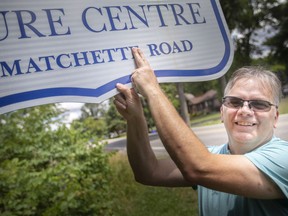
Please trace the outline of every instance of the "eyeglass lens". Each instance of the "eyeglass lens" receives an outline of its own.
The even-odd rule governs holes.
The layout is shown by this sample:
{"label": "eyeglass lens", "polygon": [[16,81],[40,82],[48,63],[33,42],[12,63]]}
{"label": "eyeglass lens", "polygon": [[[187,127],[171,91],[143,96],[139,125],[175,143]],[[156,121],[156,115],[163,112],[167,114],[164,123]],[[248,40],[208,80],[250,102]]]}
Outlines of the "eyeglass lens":
{"label": "eyeglass lens", "polygon": [[[272,105],[273,106],[270,102],[262,100],[247,100],[250,109],[251,109],[255,111],[266,111],[264,112],[270,111]],[[230,108],[239,109],[244,106],[244,102],[247,101],[240,98],[227,96],[223,98],[223,104],[228,107]]]}

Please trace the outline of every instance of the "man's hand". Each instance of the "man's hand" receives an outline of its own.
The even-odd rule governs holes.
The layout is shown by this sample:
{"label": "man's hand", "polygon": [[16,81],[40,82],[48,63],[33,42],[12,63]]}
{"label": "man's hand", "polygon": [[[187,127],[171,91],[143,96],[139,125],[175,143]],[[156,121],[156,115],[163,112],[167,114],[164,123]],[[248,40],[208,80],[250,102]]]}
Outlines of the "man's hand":
{"label": "man's hand", "polygon": [[146,59],[142,51],[138,48],[133,48],[132,51],[134,57],[136,68],[132,73],[131,77],[132,83],[134,88],[131,89],[124,85],[119,83],[116,85],[117,89],[120,93],[114,97],[114,103],[119,113],[127,120],[133,119],[143,112],[141,101],[137,93],[138,92],[145,97],[150,93],[157,91],[161,91],[161,90],[154,72],[149,63]]}
{"label": "man's hand", "polygon": [[127,121],[138,116],[142,113],[143,113],[143,110],[140,98],[139,97],[135,90],[136,89],[130,88],[122,84],[118,83],[116,86],[118,90],[120,93],[114,97],[114,103],[118,111]]}
{"label": "man's hand", "polygon": [[144,55],[142,51],[138,48],[133,48],[132,50],[136,66],[136,68],[133,72],[131,77],[132,83],[133,85],[136,89],[143,97],[147,98],[149,93],[152,93],[156,91],[161,91],[161,89],[159,85],[156,77],[153,70]]}

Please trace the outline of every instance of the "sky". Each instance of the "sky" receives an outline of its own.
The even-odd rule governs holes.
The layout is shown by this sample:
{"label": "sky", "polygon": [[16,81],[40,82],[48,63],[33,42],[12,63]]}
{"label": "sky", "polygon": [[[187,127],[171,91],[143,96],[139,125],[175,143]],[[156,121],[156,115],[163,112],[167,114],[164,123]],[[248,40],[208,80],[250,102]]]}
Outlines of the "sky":
{"label": "sky", "polygon": [[65,103],[58,103],[60,104],[58,105],[68,111],[65,114],[65,123],[69,123],[73,121],[75,119],[79,118],[81,114],[81,108],[84,104],[85,103],[67,102]]}
{"label": "sky", "polygon": [[[68,124],[72,122],[74,119],[78,119],[81,115],[81,107],[86,103],[72,102],[62,102],[64,103],[59,103],[60,108],[63,108],[68,111],[64,113],[65,118],[64,119],[64,123]],[[106,100],[100,103],[103,103],[108,104],[109,100],[109,99]]]}

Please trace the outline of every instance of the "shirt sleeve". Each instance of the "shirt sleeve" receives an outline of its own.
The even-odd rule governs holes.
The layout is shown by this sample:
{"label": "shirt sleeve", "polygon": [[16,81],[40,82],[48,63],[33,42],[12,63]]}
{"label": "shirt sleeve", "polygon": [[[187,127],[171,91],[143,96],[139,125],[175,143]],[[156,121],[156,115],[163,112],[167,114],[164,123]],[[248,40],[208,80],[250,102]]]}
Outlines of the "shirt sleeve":
{"label": "shirt sleeve", "polygon": [[249,153],[245,154],[246,157],[259,169],[273,180],[283,192],[288,199],[288,146],[288,142],[282,140],[278,138],[273,138],[270,142]]}

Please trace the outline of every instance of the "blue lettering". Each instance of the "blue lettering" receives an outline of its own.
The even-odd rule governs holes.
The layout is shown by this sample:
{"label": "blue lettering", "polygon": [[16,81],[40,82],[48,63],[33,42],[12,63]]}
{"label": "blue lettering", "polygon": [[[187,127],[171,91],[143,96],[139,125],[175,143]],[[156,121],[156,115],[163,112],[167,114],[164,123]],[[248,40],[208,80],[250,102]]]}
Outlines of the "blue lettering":
{"label": "blue lettering", "polygon": [[75,67],[82,66],[79,61],[79,60],[83,60],[85,61],[84,65],[90,65],[87,55],[87,52],[81,52],[81,53],[83,56],[84,57],[79,57],[78,54],[81,54],[79,53],[70,53],[73,55],[75,62]]}
{"label": "blue lettering", "polygon": [[193,45],[191,41],[185,40],[181,40],[183,41],[180,41],[183,47],[183,52],[191,51],[193,49]]}
{"label": "blue lettering", "polygon": [[93,60],[93,64],[104,63],[105,61],[101,58],[100,53],[101,55],[101,51],[99,50],[93,50],[95,51],[90,51],[90,52],[92,55]]}
{"label": "blue lettering", "polygon": [[161,24],[159,27],[162,27],[167,26],[163,18],[162,11],[161,12],[161,7],[165,7],[167,10],[167,11],[169,10],[167,5],[166,4],[163,4],[159,5],[147,5],[148,11],[149,9],[149,12],[151,7],[155,7],[157,11]]}
{"label": "blue lettering", "polygon": [[158,46],[155,44],[147,44],[148,48],[149,46],[150,53],[151,55],[149,56],[158,56],[162,54],[157,50],[157,48]]}
{"label": "blue lettering", "polygon": [[68,68],[72,66],[72,64],[71,60],[67,66],[63,65],[61,60],[63,56],[64,58],[66,56],[69,60],[70,58],[69,54],[62,54],[58,56],[57,55],[56,61],[57,65],[61,68]]}
{"label": "blue lettering", "polygon": [[142,12],[144,16],[144,18],[143,18],[129,6],[124,6],[122,7],[126,8],[128,13],[131,24],[132,27],[129,29],[137,29],[134,25],[133,20],[131,16],[131,13],[136,17],[143,23],[148,27],[149,27],[149,26],[146,15],[144,9],[145,5],[140,5],[140,6],[142,10]]}
{"label": "blue lettering", "polygon": [[[193,25],[194,24],[201,24],[206,23],[206,20],[204,16],[203,18],[201,16],[199,11],[200,5],[199,3],[187,3],[187,4],[189,7],[192,17],[194,21]],[[200,18],[202,18],[202,19],[203,20],[198,20],[196,16],[196,15]],[[194,6],[198,6],[197,7],[195,10]]]}
{"label": "blue lettering", "polygon": [[117,48],[115,49],[117,53],[119,49],[120,50],[122,58],[121,60],[123,61],[124,60],[128,60],[127,56],[126,58],[125,50],[131,50],[127,47],[120,47],[122,48]]}
{"label": "blue lettering", "polygon": [[[172,48],[171,47],[167,42],[162,42],[159,46],[159,48],[161,52],[162,53],[167,55],[167,54],[171,53]],[[165,50],[166,47],[166,52]]]}
{"label": "blue lettering", "polygon": [[111,6],[109,7],[103,7],[106,9],[108,16],[111,26],[111,31],[126,30],[127,30],[127,24],[125,23],[124,27],[120,28],[117,28],[115,24],[114,20],[119,21],[119,23],[121,23],[120,16],[119,18],[119,13],[117,12],[113,17],[112,10],[113,9],[115,9],[120,11],[121,13],[122,11],[120,6]]}
{"label": "blue lettering", "polygon": [[52,69],[51,64],[49,59],[52,58],[54,61],[55,59],[55,57],[53,56],[46,56],[42,57],[39,57],[39,60],[40,62],[43,58],[45,60],[46,70],[45,71],[53,70],[53,67]]}
{"label": "blue lettering", "polygon": [[[18,39],[28,38],[32,38],[28,36],[25,29],[25,26],[29,28],[32,31],[39,37],[45,37],[45,35],[40,32],[32,25],[36,20],[36,16],[32,11],[26,10],[21,10],[17,11],[12,11],[16,13],[19,27],[21,35]],[[29,14],[31,19],[25,23],[22,16],[22,12],[23,13]]]}
{"label": "blue lettering", "polygon": [[[23,74],[20,67],[20,62],[21,60],[19,59],[17,60],[15,60],[12,66],[13,67],[9,67],[9,65],[5,62],[0,62],[2,71],[2,73],[1,77],[6,77],[10,75],[11,76],[15,75],[19,75]],[[7,75],[6,76],[5,71],[7,71],[9,75]],[[15,69],[16,69],[16,73],[13,73]]]}
{"label": "blue lettering", "polygon": [[166,55],[173,53],[178,53],[191,51],[193,49],[193,45],[191,41],[185,40],[181,40],[179,44],[179,41],[178,43],[174,41],[171,44],[167,42],[163,42],[158,45],[156,44],[147,44],[148,47],[150,52],[150,56],[158,56],[163,54]]}
{"label": "blue lettering", "polygon": [[[3,37],[0,38],[0,41],[5,40],[8,36],[8,31],[9,33],[8,28],[6,17],[6,15],[5,17],[6,13],[10,12],[8,11],[0,11],[0,15],[2,15],[0,18],[3,17],[3,21],[4,23],[3,28],[1,27],[0,29],[4,29],[5,30],[6,28],[6,33],[3,34]],[[1,18],[0,20],[1,22]]]}
{"label": "blue lettering", "polygon": [[50,27],[51,33],[49,36],[66,35],[67,35],[71,34],[69,26],[66,32],[64,33],[57,33],[55,27],[54,23],[58,23],[61,27],[63,26],[62,21],[60,15],[57,20],[53,20],[52,11],[58,11],[62,13],[62,15],[66,15],[65,14],[63,9],[43,9],[43,11],[45,11],[47,15],[48,21]]}
{"label": "blue lettering", "polygon": [[[101,8],[90,7],[86,8],[82,14],[82,21],[84,25],[88,30],[92,32],[99,33],[105,31],[116,31],[133,30],[142,27],[150,28],[149,18],[154,21],[158,19],[158,27],[166,27],[172,23],[168,23],[168,17],[170,22],[174,22],[175,26],[183,25],[200,24],[206,23],[205,17],[201,16],[200,11],[200,3],[187,3],[185,4],[161,4],[139,5],[134,8],[130,6],[108,6]],[[102,23],[97,23],[101,20],[107,20]],[[124,16],[130,19],[125,21]],[[152,16],[153,13],[153,17],[148,17],[149,15]]]}
{"label": "blue lettering", "polygon": [[[90,26],[87,21],[87,14],[89,10],[93,9],[99,12],[100,15],[103,16],[101,9],[93,7],[89,7],[85,9],[82,14],[82,21],[84,25],[89,31],[97,33],[104,31],[107,31],[106,26],[107,25],[103,24],[102,29],[98,30],[95,29]],[[101,18],[97,19],[100,20],[101,20]],[[96,18],[95,20],[97,20]]]}
{"label": "blue lettering", "polygon": [[[180,17],[185,23],[185,24],[189,25],[190,24],[183,16],[184,8],[179,4],[170,4],[170,6],[171,6],[174,17],[176,24],[174,25],[178,26],[176,25],[181,25],[179,19]],[[176,7],[180,10],[177,14]]]}
{"label": "blue lettering", "polygon": [[105,52],[107,52],[109,59],[108,63],[109,62],[115,62],[115,60],[113,58],[111,51],[114,51],[115,53],[115,49],[104,49],[102,50],[103,54]]}
{"label": "blue lettering", "polygon": [[182,52],[179,46],[178,46],[176,42],[173,42],[173,53],[178,53]]}
{"label": "blue lettering", "polygon": [[27,72],[25,73],[31,73],[30,70],[30,69],[34,69],[34,72],[41,72],[42,71],[34,61],[32,58],[30,58]]}

